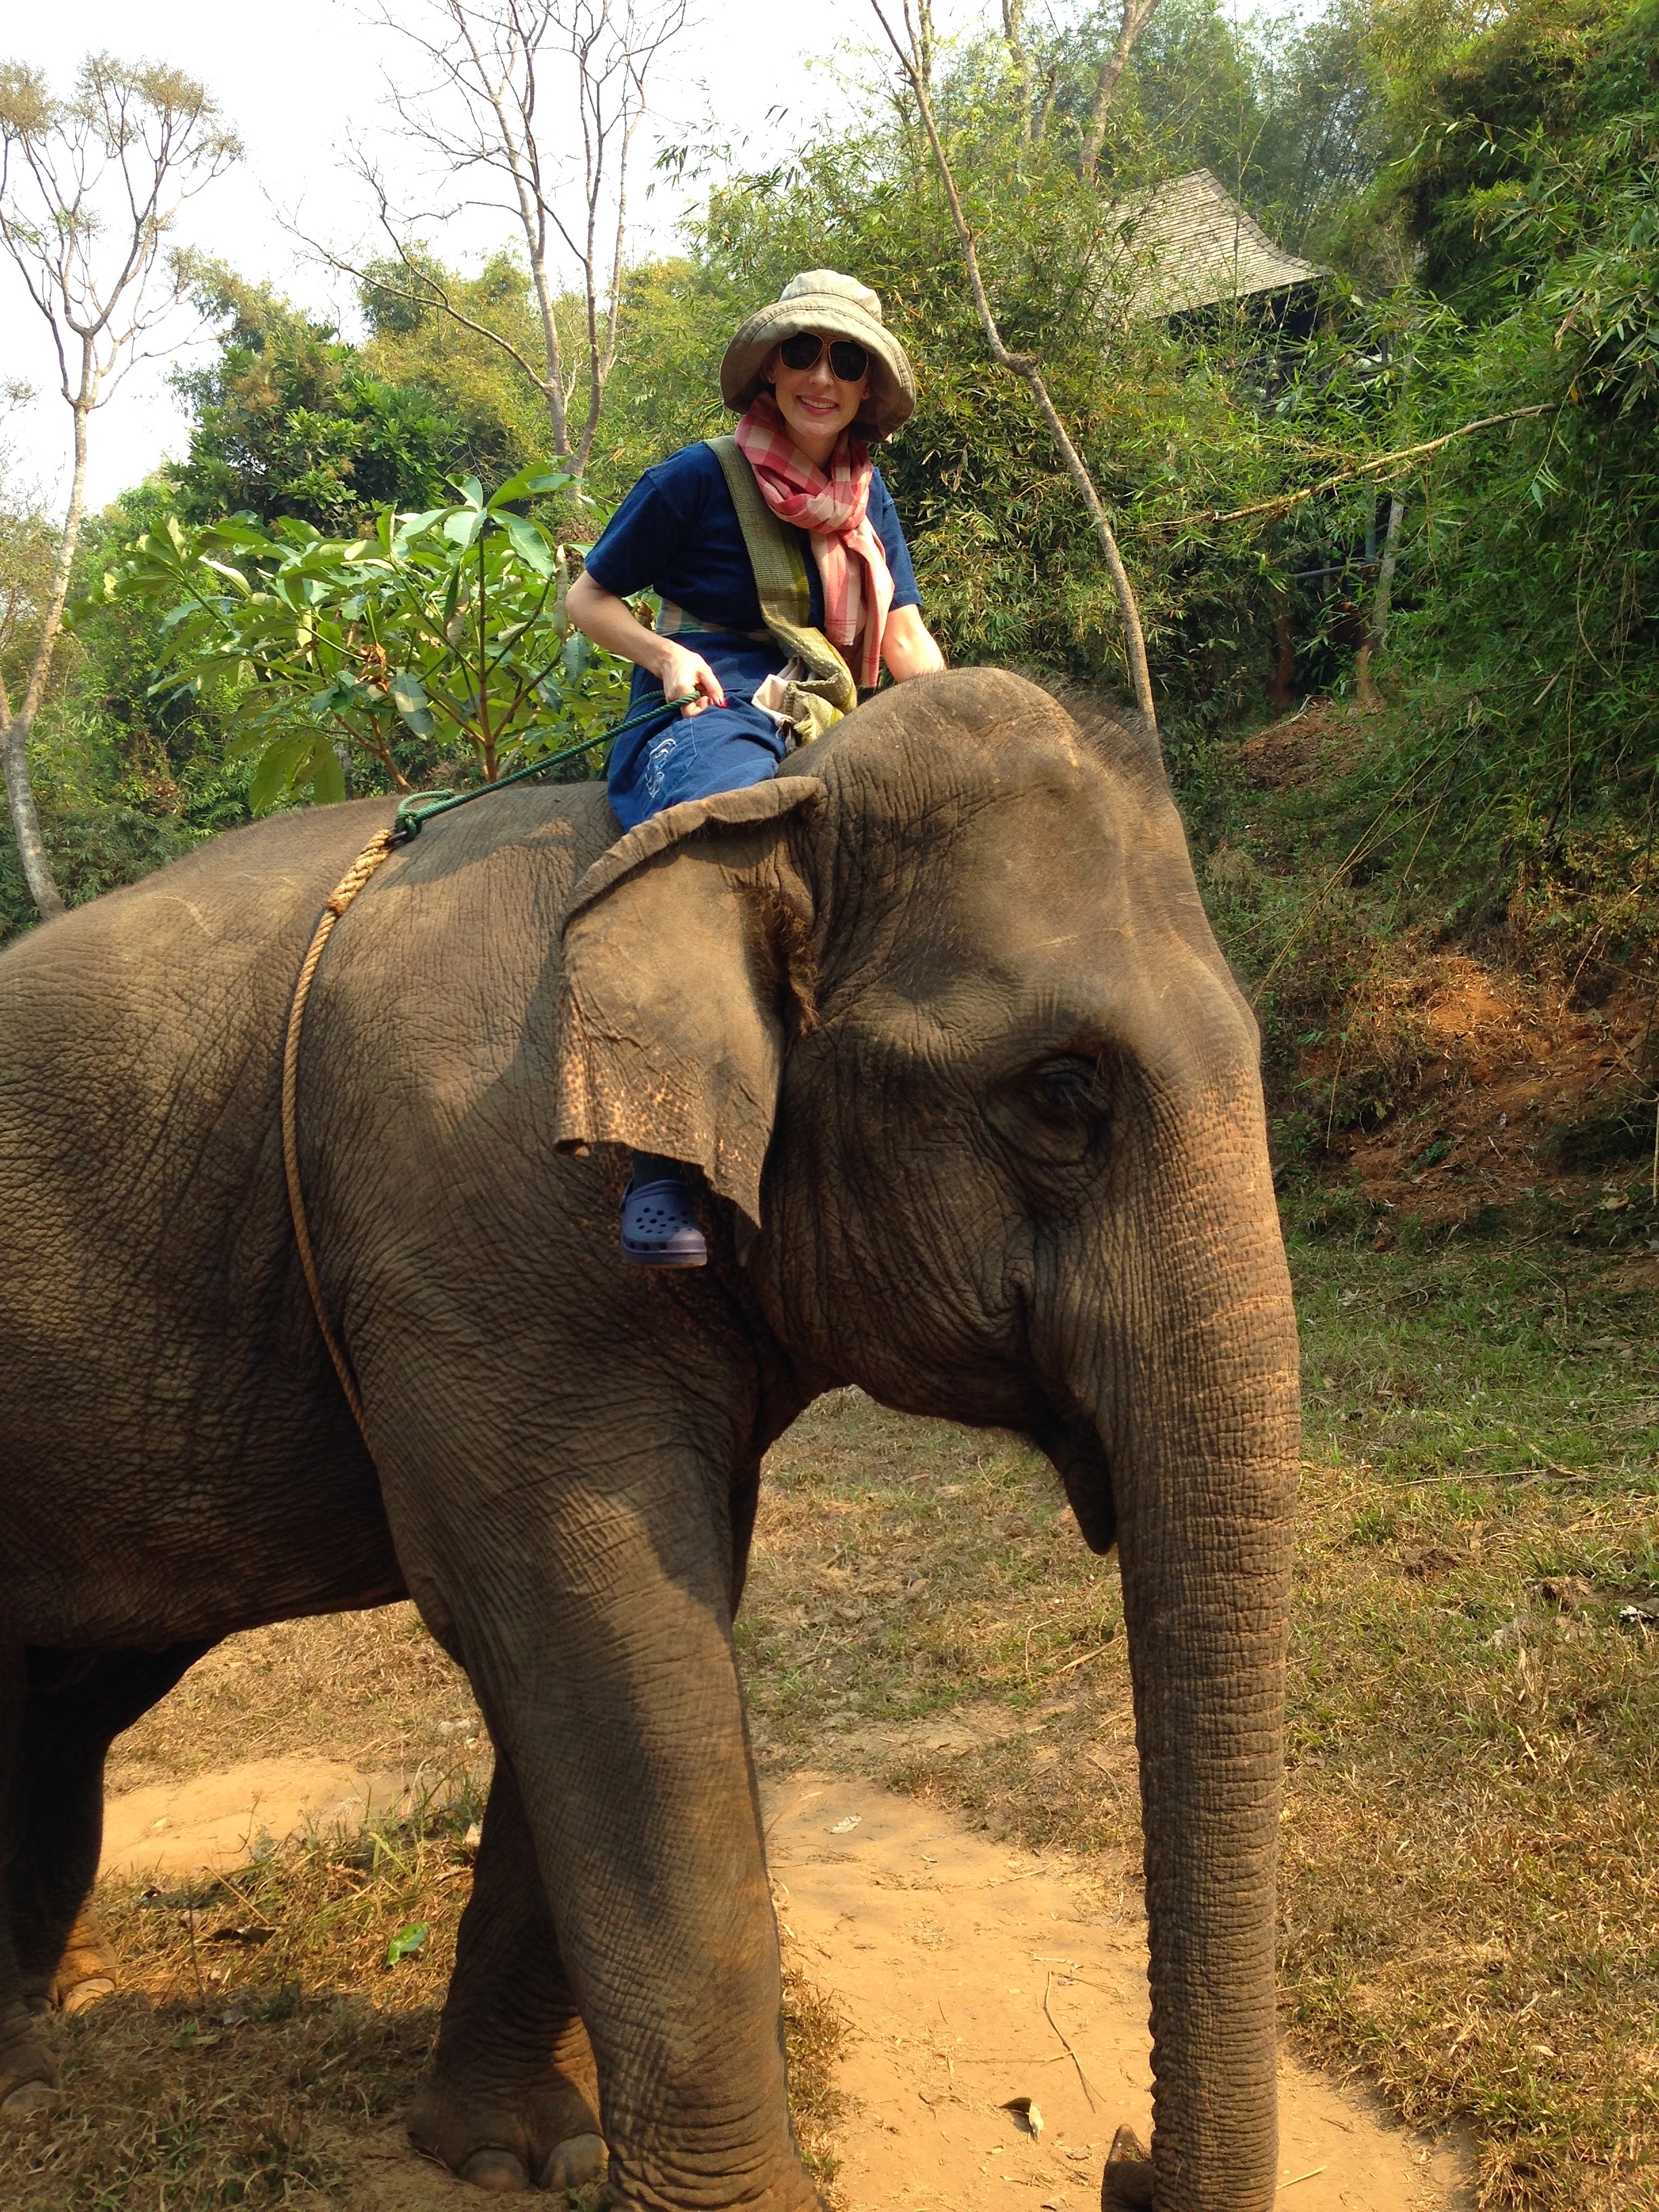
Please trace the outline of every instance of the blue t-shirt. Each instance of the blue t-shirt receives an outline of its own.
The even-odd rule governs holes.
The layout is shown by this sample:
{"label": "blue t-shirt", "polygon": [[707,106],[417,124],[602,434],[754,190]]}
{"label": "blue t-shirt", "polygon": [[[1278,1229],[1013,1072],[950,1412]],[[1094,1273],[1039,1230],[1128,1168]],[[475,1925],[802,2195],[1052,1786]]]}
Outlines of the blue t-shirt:
{"label": "blue t-shirt", "polygon": [[[743,635],[764,628],[753,572],[733,502],[719,459],[705,441],[685,447],[643,474],[586,558],[586,570],[603,589],[624,599],[648,590],[671,601],[711,630]],[[894,584],[894,609],[920,605],[913,565],[892,501],[878,471],[872,472],[867,516],[883,543]],[[811,592],[811,625],[821,627],[823,618],[822,586],[808,532],[797,530]]]}

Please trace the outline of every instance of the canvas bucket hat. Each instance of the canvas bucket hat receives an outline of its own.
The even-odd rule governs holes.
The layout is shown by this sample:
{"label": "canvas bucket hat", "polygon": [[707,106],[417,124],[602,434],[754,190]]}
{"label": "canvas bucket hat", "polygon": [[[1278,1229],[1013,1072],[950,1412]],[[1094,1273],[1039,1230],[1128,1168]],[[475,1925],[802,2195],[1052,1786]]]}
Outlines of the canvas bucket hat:
{"label": "canvas bucket hat", "polygon": [[720,389],[726,405],[735,412],[743,413],[763,387],[763,369],[773,348],[793,335],[809,331],[850,339],[864,346],[871,356],[869,390],[854,426],[868,436],[884,439],[910,417],[915,404],[915,375],[902,346],[884,324],[878,295],[852,277],[821,268],[795,276],[784,288],[777,301],[749,317],[732,337],[720,364]]}

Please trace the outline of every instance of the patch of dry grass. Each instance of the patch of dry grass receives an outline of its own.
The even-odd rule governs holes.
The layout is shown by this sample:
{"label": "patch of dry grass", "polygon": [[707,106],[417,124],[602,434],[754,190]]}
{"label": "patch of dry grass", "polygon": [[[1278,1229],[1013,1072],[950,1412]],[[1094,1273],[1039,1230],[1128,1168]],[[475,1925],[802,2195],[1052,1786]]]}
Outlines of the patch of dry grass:
{"label": "patch of dry grass", "polygon": [[[980,1815],[987,1827],[1035,1843],[1062,1838],[1072,1850],[1121,1849],[1135,1837],[1139,1816],[1121,1589],[1115,1559],[1097,1559],[1082,1542],[1048,1463],[1014,1439],[890,1415],[852,1389],[821,1401],[772,1453],[738,1640],[762,1766],[836,1757],[918,1794],[936,1794]],[[942,1736],[951,1747],[941,1757],[927,1747]]]}
{"label": "patch of dry grass", "polygon": [[106,1781],[112,1793],[281,1754],[303,1754],[338,1759],[368,1771],[438,1759],[471,1737],[487,1747],[487,1737],[468,1682],[426,1629],[412,1604],[404,1603],[368,1612],[283,1623],[228,1638],[197,1663],[173,1692],[116,1741]]}
{"label": "patch of dry grass", "polygon": [[835,2186],[841,2164],[836,2142],[848,2111],[848,2100],[836,2083],[836,2064],[847,2040],[850,2023],[836,2001],[814,1984],[799,1963],[787,1939],[783,1939],[783,1998],[790,2110],[799,2149],[806,2169],[812,2175],[832,2212],[839,2212],[843,2202]]}
{"label": "patch of dry grass", "polygon": [[[57,2024],[65,2096],[52,2111],[0,2130],[0,2202],[9,2212],[216,2212],[221,2206],[326,2204],[350,2197],[358,2154],[405,2112],[431,2050],[453,1960],[456,1929],[470,1890],[472,1827],[481,1808],[464,1776],[404,1823],[266,1854],[227,1877],[161,1887],[106,1883],[99,1904],[119,1963],[119,1994],[88,2013]],[[828,2191],[837,2170],[834,2138],[845,2106],[833,2079],[847,2022],[791,1956],[785,1956],[785,2020],[793,2117],[804,2157]]]}
{"label": "patch of dry grass", "polygon": [[[228,1878],[163,1889],[109,1884],[100,1894],[106,1935],[119,1957],[119,1994],[90,2012],[58,2024],[64,2098],[57,2108],[0,2134],[0,2201],[14,2212],[207,2212],[222,2205],[326,2203],[344,2188],[341,2139],[380,2127],[407,2105],[434,2039],[471,1868],[463,1838],[478,1808],[465,1792],[399,1827],[264,1856]],[[392,1942],[417,1925],[428,1929],[417,1948],[389,1966]]]}

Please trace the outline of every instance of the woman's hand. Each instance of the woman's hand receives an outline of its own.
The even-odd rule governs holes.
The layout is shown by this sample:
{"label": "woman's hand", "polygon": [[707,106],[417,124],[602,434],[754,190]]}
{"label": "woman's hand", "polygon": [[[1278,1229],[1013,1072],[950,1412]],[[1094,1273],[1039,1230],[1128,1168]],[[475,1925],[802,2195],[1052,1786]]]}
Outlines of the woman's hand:
{"label": "woman's hand", "polygon": [[696,716],[709,706],[723,706],[726,702],[724,690],[715,672],[702,658],[668,638],[660,638],[647,632],[659,653],[656,659],[641,662],[660,678],[665,699],[682,697],[690,691],[697,695],[681,710],[684,717]]}
{"label": "woman's hand", "polygon": [[923,623],[918,608],[913,605],[890,611],[882,635],[882,659],[893,680],[898,682],[942,671],[945,665],[944,655]]}
{"label": "woman's hand", "polygon": [[671,638],[660,636],[641,625],[623,599],[606,591],[585,573],[572,583],[565,603],[571,623],[596,644],[635,663],[661,680],[665,699],[696,695],[682,711],[686,717],[699,714],[710,705],[723,706],[726,700],[719,678],[706,661]]}

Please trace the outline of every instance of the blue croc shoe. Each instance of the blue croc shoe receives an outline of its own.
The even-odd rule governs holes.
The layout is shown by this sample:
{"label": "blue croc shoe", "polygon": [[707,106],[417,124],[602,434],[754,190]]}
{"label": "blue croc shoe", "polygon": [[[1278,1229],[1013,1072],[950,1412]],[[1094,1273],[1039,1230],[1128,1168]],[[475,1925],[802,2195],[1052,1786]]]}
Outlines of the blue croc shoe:
{"label": "blue croc shoe", "polygon": [[621,1203],[621,1248],[624,1259],[635,1265],[665,1268],[696,1268],[707,1265],[707,1246],[685,1184],[676,1177],[641,1182],[636,1176],[627,1184]]}

